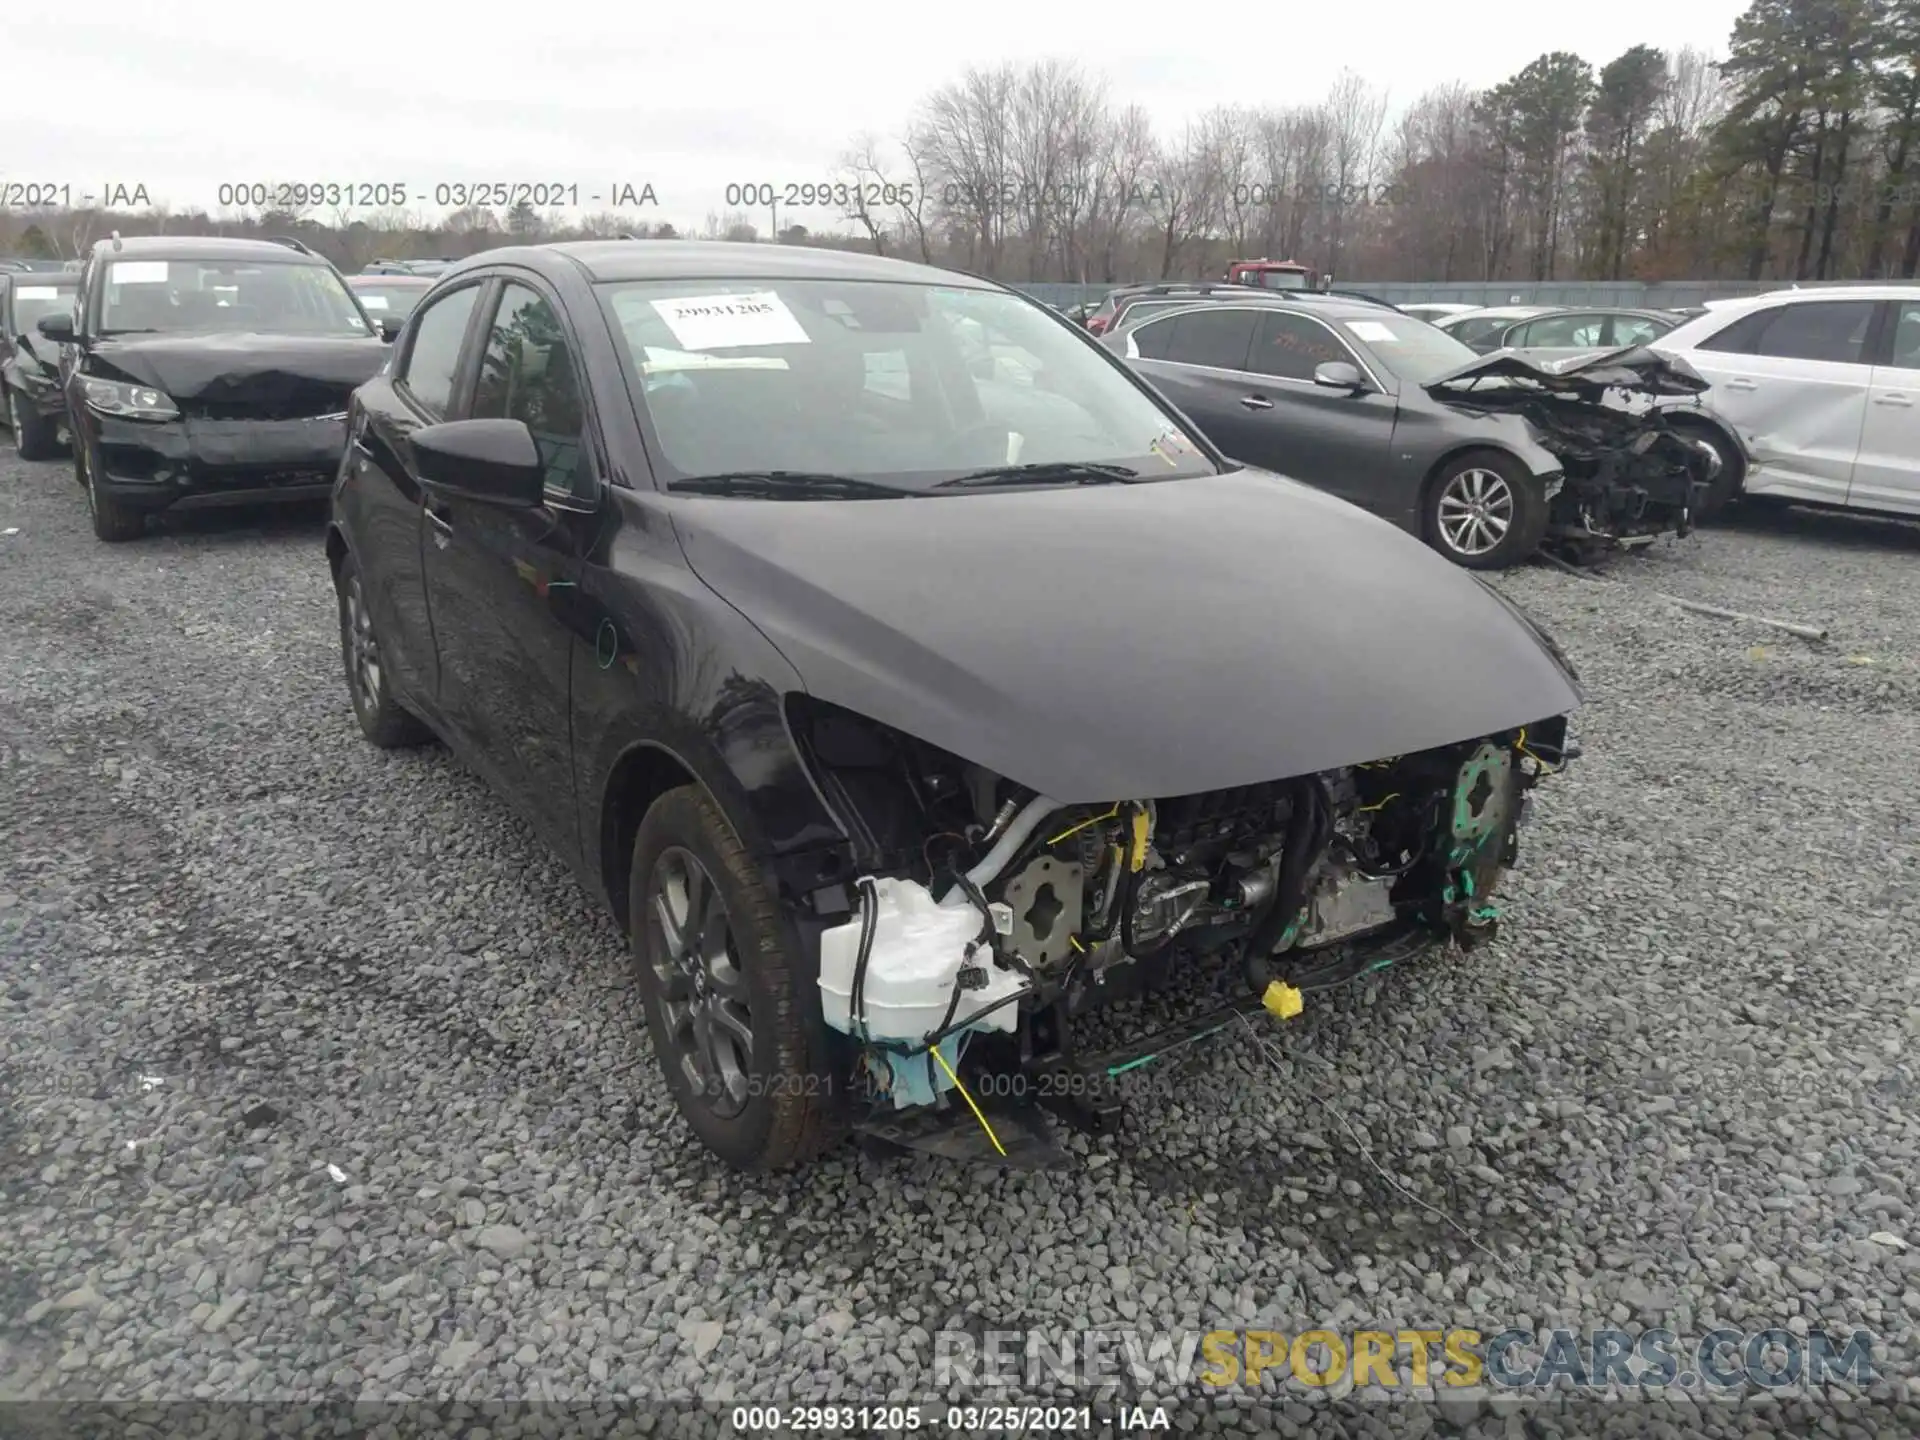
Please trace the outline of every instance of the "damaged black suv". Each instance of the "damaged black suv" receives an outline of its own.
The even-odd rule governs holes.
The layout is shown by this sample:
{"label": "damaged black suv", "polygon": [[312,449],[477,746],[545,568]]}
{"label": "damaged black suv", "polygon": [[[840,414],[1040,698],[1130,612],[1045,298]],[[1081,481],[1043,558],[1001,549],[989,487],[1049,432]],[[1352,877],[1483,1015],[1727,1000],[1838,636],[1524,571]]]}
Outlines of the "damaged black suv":
{"label": "damaged black suv", "polygon": [[[1496,591],[1377,518],[1303,486],[1233,464],[1065,317],[989,281],[850,251],[662,241],[497,248],[449,269],[408,319],[389,370],[356,391],[329,538],[348,697],[365,737],[383,747],[443,737],[566,857],[625,932],[665,1081],[699,1139],[744,1168],[795,1163],[841,1132],[995,1162],[1058,1157],[1031,1099],[1067,1101],[1067,1119],[1099,1124],[1110,1081],[1263,1007],[1284,1017],[1360,973],[1425,950],[1487,941],[1533,785],[1567,764],[1578,683],[1550,639]],[[1106,1050],[1079,1022],[1111,996],[1176,975],[1221,992],[1175,1026]]]}
{"label": "damaged black suv", "polygon": [[204,237],[117,237],[96,243],[80,277],[80,299],[72,314],[44,315],[37,324],[42,335],[61,344],[61,372],[77,480],[86,495],[96,536],[119,542],[141,535],[148,515],[169,509],[321,498],[327,494],[345,444],[345,417],[351,391],[381,369],[389,350],[330,262],[296,243]]}

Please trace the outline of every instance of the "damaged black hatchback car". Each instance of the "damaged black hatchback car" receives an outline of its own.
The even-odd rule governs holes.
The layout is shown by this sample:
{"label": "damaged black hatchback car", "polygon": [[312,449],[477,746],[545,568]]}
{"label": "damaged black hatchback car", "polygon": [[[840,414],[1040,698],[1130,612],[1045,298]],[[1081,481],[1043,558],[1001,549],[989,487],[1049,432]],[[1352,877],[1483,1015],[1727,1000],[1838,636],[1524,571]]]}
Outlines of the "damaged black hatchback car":
{"label": "damaged black hatchback car", "polygon": [[1640,348],[1544,362],[1510,350],[1484,356],[1425,322],[1338,298],[1299,302],[1274,297],[1164,313],[1102,338],[1230,455],[1322,488],[1399,524],[1463,566],[1495,570],[1523,561],[1545,542],[1578,558],[1592,552],[1690,530],[1720,463],[1716,451],[1674,425],[1661,402],[1710,388],[1686,364]]}
{"label": "damaged black hatchback car", "polygon": [[47,315],[38,322],[42,335],[61,343],[61,374],[75,467],[99,539],[121,542],[141,535],[148,515],[164,510],[321,498],[328,493],[344,447],[347,397],[385,363],[387,347],[332,265],[303,246],[260,240],[175,236],[115,238],[96,243],[80,276],[80,298],[72,314]]}
{"label": "damaged black hatchback car", "polygon": [[[844,1134],[994,1161],[1054,1157],[1048,1118],[1008,1097],[1076,1099],[1249,1010],[1293,1014],[1309,992],[1428,948],[1486,941],[1533,785],[1567,763],[1578,682],[1552,640],[1497,592],[1384,522],[1309,488],[1230,462],[1076,325],[989,281],[851,252],[676,242],[579,243],[491,250],[450,268],[407,320],[391,368],[356,392],[329,536],[347,689],[362,732],[377,746],[445,739],[569,861],[623,929],[666,1083],[697,1137],[736,1166],[787,1166]],[[1076,1020],[1107,997],[1177,968],[1222,984],[1221,1005],[1115,1051],[1080,1043]],[[975,1083],[1045,1071],[1050,1084]]]}

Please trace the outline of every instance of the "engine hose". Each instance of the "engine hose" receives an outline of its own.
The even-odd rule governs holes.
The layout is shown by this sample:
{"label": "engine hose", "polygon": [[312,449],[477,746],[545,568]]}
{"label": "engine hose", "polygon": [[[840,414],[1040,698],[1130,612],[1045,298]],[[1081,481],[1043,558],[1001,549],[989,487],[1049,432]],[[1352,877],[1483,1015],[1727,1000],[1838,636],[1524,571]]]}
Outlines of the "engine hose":
{"label": "engine hose", "polygon": [[1250,963],[1262,962],[1271,954],[1304,902],[1304,886],[1307,872],[1331,836],[1333,816],[1323,787],[1316,778],[1302,781],[1288,822],[1279,874],[1273,898],[1248,939],[1246,953]]}
{"label": "engine hose", "polygon": [[862,877],[858,883],[867,899],[863,907],[861,931],[849,996],[849,1031],[863,1041],[869,1039],[864,1010],[864,985],[877,927],[878,888],[872,877]]}

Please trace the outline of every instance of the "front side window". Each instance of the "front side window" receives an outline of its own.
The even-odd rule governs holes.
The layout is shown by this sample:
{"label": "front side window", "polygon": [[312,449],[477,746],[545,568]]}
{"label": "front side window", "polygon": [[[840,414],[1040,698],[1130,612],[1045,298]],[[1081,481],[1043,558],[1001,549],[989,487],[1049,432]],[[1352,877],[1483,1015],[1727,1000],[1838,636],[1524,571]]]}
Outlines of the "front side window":
{"label": "front side window", "polygon": [[547,299],[523,285],[509,283],[503,288],[482,356],[471,409],[472,418],[516,418],[527,425],[542,459],[547,490],[568,495],[583,495],[591,489],[581,461],[584,413],[577,372],[563,324]]}
{"label": "front side window", "polygon": [[1819,301],[1785,305],[1760,333],[1754,352],[1763,356],[1840,363],[1863,363],[1866,338],[1874,313],[1874,301]]}
{"label": "front side window", "polygon": [[417,323],[400,383],[414,400],[435,417],[445,417],[450,406],[462,344],[480,287],[471,284],[442,297],[425,310]]}
{"label": "front side window", "polygon": [[1888,364],[1893,367],[1920,371],[1920,303],[1904,301],[1897,305]]}
{"label": "front side window", "polygon": [[1262,315],[1247,368],[1256,373],[1310,383],[1319,365],[1331,362],[1356,363],[1354,355],[1322,324],[1306,316],[1278,311]]}
{"label": "front side window", "polygon": [[1128,466],[1147,478],[1175,479],[1215,472],[1202,450],[1171,415],[1086,338],[1025,297],[998,291],[877,281],[810,278],[607,282],[597,287],[623,350],[632,390],[672,479],[745,471],[792,470],[847,475],[920,489],[967,472],[1009,465],[1093,462]]}
{"label": "front side window", "polygon": [[253,333],[364,337],[372,334],[340,277],[329,265],[296,259],[186,260],[106,258],[99,309],[99,334]]}

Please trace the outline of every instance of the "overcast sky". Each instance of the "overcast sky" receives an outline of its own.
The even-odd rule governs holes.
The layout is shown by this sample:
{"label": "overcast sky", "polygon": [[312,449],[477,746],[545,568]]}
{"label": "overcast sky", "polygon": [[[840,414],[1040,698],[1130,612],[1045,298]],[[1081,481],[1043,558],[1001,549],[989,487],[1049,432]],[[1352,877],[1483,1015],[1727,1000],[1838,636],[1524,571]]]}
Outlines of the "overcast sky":
{"label": "overcast sky", "polygon": [[[1113,100],[1145,104],[1164,133],[1216,104],[1298,104],[1321,96],[1345,64],[1385,91],[1395,109],[1435,83],[1495,84],[1546,50],[1571,49],[1598,66],[1636,42],[1721,53],[1745,0],[1618,0],[1553,6],[1534,0],[1468,0],[1464,3],[1265,3],[1240,12],[998,0],[935,6],[853,0],[808,5],[749,0],[694,5],[553,0],[498,10],[391,3],[328,9],[210,0],[178,5],[92,0],[83,5],[21,5],[4,26],[9,98],[0,180],[72,184],[75,196],[140,182],[157,201],[214,209],[222,181],[404,182],[417,203],[443,181],[542,181],[578,185],[583,210],[618,184],[652,184],[660,205],[633,218],[697,227],[733,183],[824,181],[856,133],[897,134],[921,97],[975,65],[1044,57],[1069,58],[1108,82]],[[779,222],[834,226],[835,212],[783,212]]]}

